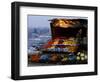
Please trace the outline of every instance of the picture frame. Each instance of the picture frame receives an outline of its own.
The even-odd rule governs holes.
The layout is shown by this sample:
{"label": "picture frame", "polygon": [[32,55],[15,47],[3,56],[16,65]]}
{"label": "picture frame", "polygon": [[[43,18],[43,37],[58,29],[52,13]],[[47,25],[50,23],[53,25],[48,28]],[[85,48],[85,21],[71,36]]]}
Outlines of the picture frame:
{"label": "picture frame", "polygon": [[[45,3],[40,3],[22,2],[12,2],[11,7],[11,47],[11,78],[15,80],[35,79],[48,78],[52,78],[67,77],[80,76],[97,75],[97,21],[97,7],[93,6],[89,6],[71,5],[51,4]],[[68,63],[65,65],[60,65],[58,64],[62,64],[62,62],[58,63],[58,62],[56,63],[57,65],[53,64],[53,67],[50,62],[50,66],[47,66],[48,62],[47,62],[46,66],[45,64],[41,64],[41,65],[37,63],[35,67],[35,64],[31,64],[33,65],[33,67],[28,66],[28,62],[26,61],[31,60],[27,58],[29,57],[32,57],[30,56],[27,57],[27,47],[29,44],[29,39],[30,38],[26,38],[31,36],[28,36],[29,30],[30,25],[36,25],[34,24],[40,25],[46,25],[45,22],[43,24],[44,18],[49,19],[51,20],[49,21],[56,21],[56,20],[55,18],[59,18],[57,20],[61,20],[67,21],[64,18],[68,19],[67,22],[71,22],[76,24],[80,24],[79,25],[83,24],[84,27],[88,28],[87,32],[88,32],[86,37],[88,37],[88,39],[86,49],[88,49],[84,52],[88,53],[88,58],[85,63],[84,65],[83,62],[79,63],[81,62],[75,63],[77,62],[72,63]],[[65,35],[68,33],[55,34],[57,30],[53,30],[51,33],[55,40],[55,37],[62,37],[60,35],[66,36],[70,36],[70,34],[73,34],[73,30],[71,33],[70,31],[72,30],[66,31],[70,33],[69,35]],[[69,24],[72,28],[74,27],[70,24],[64,23],[63,21],[64,26],[61,25],[64,29],[65,27],[66,29]],[[84,24],[83,23],[84,21],[82,20],[86,20],[89,21]],[[54,23],[54,22],[51,24],[51,28],[56,26],[52,26]],[[55,24],[55,25],[59,25],[61,24]],[[75,19],[75,22],[74,23],[73,22]],[[32,20],[32,24],[30,23]],[[38,30],[41,28],[37,28]],[[51,17],[52,19],[52,20],[50,19]],[[43,29],[41,32],[43,31],[44,33]],[[57,32],[60,33],[60,31]],[[62,54],[62,52],[59,53]],[[26,66],[26,67],[23,66],[27,65]],[[81,24],[80,21],[82,22]],[[84,32],[83,35],[85,34]],[[55,36],[58,35],[60,36]],[[35,22],[36,20],[36,24]],[[78,32],[80,32],[79,30]],[[61,39],[63,38],[59,38]],[[28,39],[28,41],[26,40]],[[51,51],[50,53],[52,53]],[[67,18],[66,17],[67,15]],[[77,23],[76,22],[77,20]],[[37,23],[38,21],[38,24]],[[34,34],[33,35],[34,37]],[[60,45],[61,47],[61,44]],[[82,47],[83,49],[83,46]],[[34,60],[34,57],[33,58]],[[39,61],[40,63],[40,60]],[[70,64],[72,65],[69,65]],[[77,65],[74,65],[75,64]],[[80,68],[82,69],[79,69]]]}

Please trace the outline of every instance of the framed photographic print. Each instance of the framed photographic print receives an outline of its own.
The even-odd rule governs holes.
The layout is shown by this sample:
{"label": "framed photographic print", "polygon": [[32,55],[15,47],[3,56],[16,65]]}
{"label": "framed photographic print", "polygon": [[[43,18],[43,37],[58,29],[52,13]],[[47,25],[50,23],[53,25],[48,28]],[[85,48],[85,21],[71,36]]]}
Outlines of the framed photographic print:
{"label": "framed photographic print", "polygon": [[97,75],[97,7],[91,6],[81,6],[71,5],[51,4],[39,3],[19,2],[13,2],[12,5],[12,56],[12,65],[11,78],[15,80],[30,79],[51,78],[61,77],[78,76],[93,75]]}

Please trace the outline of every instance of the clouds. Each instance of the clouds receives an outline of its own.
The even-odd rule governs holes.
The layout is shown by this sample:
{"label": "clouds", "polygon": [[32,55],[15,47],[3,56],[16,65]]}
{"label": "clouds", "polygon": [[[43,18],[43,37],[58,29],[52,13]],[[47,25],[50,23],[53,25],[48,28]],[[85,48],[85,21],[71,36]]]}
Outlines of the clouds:
{"label": "clouds", "polygon": [[50,27],[50,21],[49,20],[56,18],[60,18],[73,19],[73,18],[76,19],[87,19],[87,17],[82,17],[68,16],[55,16],[41,15],[28,15],[28,27],[30,28],[39,27],[43,28],[41,27]]}

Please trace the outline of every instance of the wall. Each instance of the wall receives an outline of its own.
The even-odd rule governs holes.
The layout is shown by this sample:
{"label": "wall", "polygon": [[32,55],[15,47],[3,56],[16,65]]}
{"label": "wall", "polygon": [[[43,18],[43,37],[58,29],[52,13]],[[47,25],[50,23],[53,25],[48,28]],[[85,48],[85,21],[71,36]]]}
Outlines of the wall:
{"label": "wall", "polygon": [[[0,82],[12,82],[14,81],[10,79],[10,73],[11,67],[10,69],[11,63],[10,65],[11,61],[11,2],[15,1],[13,0],[1,0],[0,3]],[[100,9],[100,0],[35,0],[37,1],[33,0],[21,0],[19,1],[34,2],[49,3],[64,4],[80,5],[96,6],[98,6],[99,9],[98,10]],[[100,75],[96,76],[91,76],[75,77],[60,78],[44,79],[34,80],[36,82],[44,81],[44,82],[48,81],[49,82],[55,81],[56,82],[64,81],[63,82],[69,81],[70,82],[86,82],[86,81],[90,82],[92,81],[99,82],[99,79]],[[32,82],[33,80],[26,80],[26,82]],[[100,42],[100,37],[99,40],[98,42]],[[100,55],[97,57],[100,58]],[[99,15],[98,18],[100,18]],[[98,20],[99,22],[100,20],[100,19]],[[100,29],[100,28],[98,29],[99,31]],[[17,0],[15,0],[17,1],[19,0]],[[100,11],[99,12],[100,14]],[[99,34],[100,36],[100,33]],[[100,49],[100,46],[99,47]],[[100,51],[99,52],[100,54]],[[100,63],[100,60],[99,61]],[[99,66],[100,68],[100,65]],[[100,71],[99,72],[100,74]]]}

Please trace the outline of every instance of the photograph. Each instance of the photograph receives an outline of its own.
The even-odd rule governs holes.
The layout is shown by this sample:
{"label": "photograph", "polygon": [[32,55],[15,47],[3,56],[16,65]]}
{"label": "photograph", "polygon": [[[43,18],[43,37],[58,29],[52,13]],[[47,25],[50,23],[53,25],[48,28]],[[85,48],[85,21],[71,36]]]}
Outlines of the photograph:
{"label": "photograph", "polygon": [[88,36],[87,37],[88,23],[88,17],[84,17],[68,16],[61,16],[37,15],[28,15],[27,18],[27,27],[28,31],[27,35],[28,43],[27,51],[28,62],[28,66],[43,66],[60,65],[65,65],[82,64],[87,64],[88,62],[88,46],[87,42]]}

